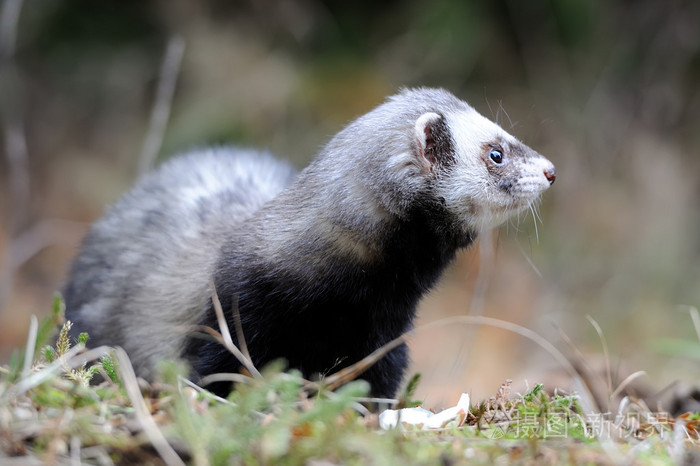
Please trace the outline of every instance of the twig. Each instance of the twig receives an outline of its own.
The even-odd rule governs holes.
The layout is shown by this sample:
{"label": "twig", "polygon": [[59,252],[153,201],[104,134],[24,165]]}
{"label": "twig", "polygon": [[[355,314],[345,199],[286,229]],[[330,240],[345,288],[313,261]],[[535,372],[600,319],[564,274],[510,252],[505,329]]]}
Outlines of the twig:
{"label": "twig", "polygon": [[[221,403],[225,404],[234,405],[230,401],[224,398],[214,394],[208,391],[197,384],[183,377],[178,376],[178,382],[188,386],[194,390],[199,393],[205,394],[205,396],[210,397],[215,400]],[[242,377],[246,377],[239,374],[233,374],[231,375],[237,375]]]}
{"label": "twig", "polygon": [[165,463],[169,465],[180,465],[184,466],[185,464],[169,443],[148,410],[146,403],[140,390],[132,364],[125,351],[118,347],[114,349],[116,358],[119,364],[124,384],[124,387],[134,409],[134,414],[144,430],[144,432]]}
{"label": "twig", "polygon": [[220,382],[248,383],[252,381],[250,377],[239,373],[215,373],[217,374],[212,374],[202,377],[199,381],[199,385],[206,386],[213,383]]}
{"label": "twig", "polygon": [[32,315],[30,319],[30,325],[26,345],[23,368],[22,373],[22,377],[25,378],[29,376],[32,365],[34,358],[34,354],[36,345],[36,341],[38,329],[38,321],[35,315]]}
{"label": "twig", "polygon": [[612,375],[610,361],[610,357],[607,342],[604,336],[602,329],[595,319],[591,315],[586,315],[587,320],[589,321],[596,331],[598,335],[601,342],[602,347],[606,366],[606,373],[608,393],[610,398],[612,398]]}
{"label": "twig", "polygon": [[230,333],[221,305],[218,295],[216,291],[214,282],[211,280],[210,285],[212,293],[212,301],[220,329],[223,344],[245,367],[255,378],[263,378],[259,372],[255,367],[251,360],[244,355],[233,342]]}
{"label": "twig", "polygon": [[368,397],[357,397],[353,399],[358,402],[365,403],[373,403],[377,404],[381,403],[384,404],[393,405],[398,404],[400,400],[395,398],[390,398]]}
{"label": "twig", "polygon": [[139,160],[138,171],[139,176],[145,174],[153,165],[161,147],[167,123],[170,113],[172,101],[185,48],[185,41],[181,36],[177,35],[170,38],[166,50],[160,72],[160,77],[155,100],[150,119],[149,127]]}
{"label": "twig", "polygon": [[[27,377],[21,379],[13,388],[2,394],[10,397],[22,395],[26,391],[47,381],[55,377],[65,369],[66,365],[69,367],[77,367],[104,354],[107,354],[108,347],[99,347],[84,353],[79,354],[85,347],[81,344],[77,344],[62,356],[58,358],[49,365]],[[1,401],[3,397],[0,397]]]}
{"label": "twig", "polygon": [[610,399],[614,399],[618,395],[634,380],[642,376],[647,374],[646,371],[641,370],[631,374],[622,381],[615,390],[615,391],[610,394]]}
{"label": "twig", "polygon": [[237,294],[232,297],[233,302],[232,305],[232,311],[234,319],[234,324],[236,331],[238,344],[242,353],[248,360],[252,361],[247,346],[243,330],[238,304],[238,296]]}
{"label": "twig", "polygon": [[606,400],[604,395],[596,392],[594,382],[587,380],[593,377],[597,377],[599,383],[604,383],[603,378],[589,367],[583,354],[563,330],[558,325],[554,324],[561,338],[575,354],[578,360],[577,372],[580,374],[578,380],[586,386],[588,391],[592,396],[591,400],[586,401],[591,405],[583,408],[591,408],[588,410],[599,412],[605,406],[610,406]]}
{"label": "twig", "polygon": [[484,325],[499,328],[516,333],[534,342],[547,351],[569,374],[573,378],[579,381],[586,391],[588,396],[592,396],[577,371],[571,363],[554,345],[532,330],[511,322],[483,316],[454,316],[429,323],[404,334],[379,348],[358,362],[339,371],[325,378],[325,384],[332,390],[357,377],[389,352],[403,343],[410,337],[418,333],[440,327],[451,326],[458,324],[467,325]]}

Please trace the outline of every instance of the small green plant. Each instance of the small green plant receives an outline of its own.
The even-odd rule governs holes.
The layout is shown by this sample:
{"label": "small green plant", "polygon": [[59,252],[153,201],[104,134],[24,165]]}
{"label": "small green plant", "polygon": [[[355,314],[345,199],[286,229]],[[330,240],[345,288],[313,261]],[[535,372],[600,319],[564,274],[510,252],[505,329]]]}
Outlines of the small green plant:
{"label": "small green plant", "polygon": [[422,401],[413,399],[416,391],[420,382],[421,374],[416,372],[409,380],[403,393],[399,398],[399,403],[392,409],[400,409],[410,407],[414,407],[422,405]]}
{"label": "small green plant", "polygon": [[[48,346],[44,347],[42,353],[46,363],[50,364],[65,357],[73,345],[70,342],[69,332],[72,327],[72,322],[66,321],[61,328],[54,347]],[[87,387],[95,374],[97,374],[102,367],[102,363],[96,363],[88,367],[86,362],[76,369],[71,368],[63,361],[65,376]],[[77,344],[84,346],[89,338],[88,333],[81,333],[78,337]]]}
{"label": "small green plant", "polygon": [[540,384],[537,384],[524,395],[523,396],[523,400],[528,403],[531,402],[537,397],[541,394],[544,387],[544,384],[538,383]]}

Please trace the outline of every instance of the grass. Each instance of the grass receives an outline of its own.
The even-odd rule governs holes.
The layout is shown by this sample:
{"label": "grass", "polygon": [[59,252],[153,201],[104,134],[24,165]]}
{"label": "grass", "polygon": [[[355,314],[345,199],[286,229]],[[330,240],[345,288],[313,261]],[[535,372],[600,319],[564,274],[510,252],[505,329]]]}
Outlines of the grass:
{"label": "grass", "polygon": [[[537,463],[554,464],[669,464],[700,457],[699,443],[700,415],[692,412],[676,418],[653,412],[635,400],[625,397],[615,413],[584,412],[578,395],[555,390],[549,392],[539,383],[523,394],[511,393],[511,380],[506,381],[490,399],[472,404],[468,413],[442,428],[425,430],[412,425],[384,431],[378,427],[378,416],[367,408],[368,384],[358,380],[348,382],[334,390],[304,380],[297,371],[284,371],[281,362],[265,367],[257,377],[238,376],[239,383],[227,400],[217,397],[186,379],[186,369],[176,362],[163,363],[157,382],[147,383],[136,378],[128,358],[122,350],[105,347],[86,350],[87,334],[72,343],[67,336],[71,322],[62,323],[62,304],[57,298],[52,315],[41,324],[33,324],[24,354],[16,353],[9,366],[0,368],[0,462],[24,464],[31,460],[59,464],[215,464],[449,464],[503,462],[521,464]],[[417,405],[413,395],[419,377],[413,377],[399,401],[400,407]],[[60,329],[54,345],[42,346],[50,337],[52,328]]]}

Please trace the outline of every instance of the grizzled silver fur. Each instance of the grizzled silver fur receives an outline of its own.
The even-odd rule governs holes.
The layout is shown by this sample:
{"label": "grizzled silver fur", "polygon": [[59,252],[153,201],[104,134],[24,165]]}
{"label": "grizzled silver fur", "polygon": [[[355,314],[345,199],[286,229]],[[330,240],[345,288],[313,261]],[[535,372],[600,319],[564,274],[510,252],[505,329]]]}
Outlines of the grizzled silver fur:
{"label": "grizzled silver fur", "polygon": [[208,289],[220,247],[230,231],[279,193],[296,175],[293,168],[266,153],[250,150],[223,148],[206,148],[175,158],[145,177],[94,224],[83,243],[81,253],[73,265],[71,279],[64,292],[67,305],[67,317],[75,322],[73,333],[89,332],[91,347],[99,344],[120,345],[128,351],[138,373],[147,375],[155,362],[164,358],[174,358],[181,353],[185,333],[199,321],[210,296]]}

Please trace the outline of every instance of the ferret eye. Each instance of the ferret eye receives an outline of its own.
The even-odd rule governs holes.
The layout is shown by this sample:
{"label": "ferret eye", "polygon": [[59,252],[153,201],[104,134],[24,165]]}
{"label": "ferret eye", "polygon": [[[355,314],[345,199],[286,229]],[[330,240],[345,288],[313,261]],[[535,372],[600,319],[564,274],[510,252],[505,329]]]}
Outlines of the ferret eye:
{"label": "ferret eye", "polygon": [[503,159],[503,156],[501,151],[497,149],[491,149],[490,154],[489,154],[492,161],[498,164],[502,163]]}

